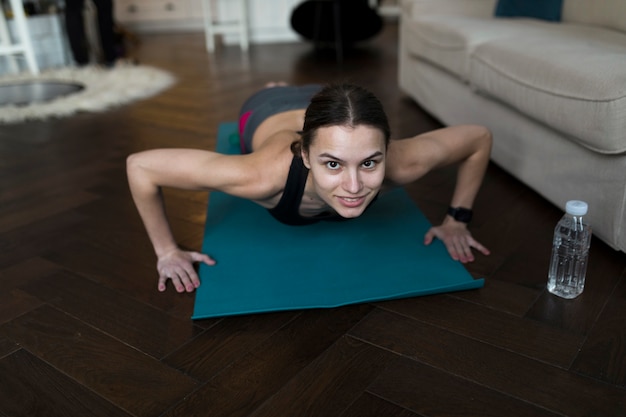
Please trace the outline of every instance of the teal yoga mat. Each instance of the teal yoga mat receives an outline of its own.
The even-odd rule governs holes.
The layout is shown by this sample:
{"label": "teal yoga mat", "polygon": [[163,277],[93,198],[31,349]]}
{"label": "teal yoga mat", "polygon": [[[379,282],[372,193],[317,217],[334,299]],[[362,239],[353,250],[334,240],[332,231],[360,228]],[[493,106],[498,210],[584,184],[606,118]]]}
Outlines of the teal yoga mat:
{"label": "teal yoga mat", "polygon": [[[343,222],[322,222],[305,226],[287,226],[278,222],[264,209],[254,203],[218,192],[211,192],[202,251],[217,259],[217,266],[200,265],[201,286],[197,289],[192,319],[196,319],[286,310],[335,307],[344,305],[480,288],[485,284],[483,279],[473,279],[461,263],[452,260],[441,242],[437,240],[428,246],[423,245],[423,236],[430,227],[429,223],[404,190],[398,189],[381,196],[362,217]],[[237,130],[236,123],[223,123],[219,129],[217,151],[223,153],[238,153],[238,143],[230,143]]]}

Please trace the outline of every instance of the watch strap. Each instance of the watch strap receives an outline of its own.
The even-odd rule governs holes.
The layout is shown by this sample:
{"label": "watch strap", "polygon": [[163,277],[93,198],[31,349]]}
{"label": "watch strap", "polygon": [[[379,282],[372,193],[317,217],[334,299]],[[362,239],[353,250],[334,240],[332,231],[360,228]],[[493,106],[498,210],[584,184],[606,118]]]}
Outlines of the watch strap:
{"label": "watch strap", "polygon": [[474,212],[470,209],[462,207],[449,207],[447,213],[449,215],[457,221],[465,223],[469,223],[471,220]]}

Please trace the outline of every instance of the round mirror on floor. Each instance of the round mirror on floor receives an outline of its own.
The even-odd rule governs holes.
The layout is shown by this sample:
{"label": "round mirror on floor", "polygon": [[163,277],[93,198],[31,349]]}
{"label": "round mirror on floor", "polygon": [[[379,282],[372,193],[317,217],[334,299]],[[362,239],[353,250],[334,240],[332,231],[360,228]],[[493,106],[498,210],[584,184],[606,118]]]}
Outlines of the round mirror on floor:
{"label": "round mirror on floor", "polygon": [[8,105],[23,106],[29,105],[35,103],[44,103],[62,97],[64,97],[81,91],[86,87],[79,83],[55,81],[27,81],[4,85],[0,85],[0,106]]}

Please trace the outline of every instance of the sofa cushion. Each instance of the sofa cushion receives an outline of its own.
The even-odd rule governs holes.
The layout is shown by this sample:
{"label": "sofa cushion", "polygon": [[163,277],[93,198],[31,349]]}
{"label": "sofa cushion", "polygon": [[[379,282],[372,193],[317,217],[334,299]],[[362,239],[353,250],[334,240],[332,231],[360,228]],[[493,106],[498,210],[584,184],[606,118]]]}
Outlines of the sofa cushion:
{"label": "sofa cushion", "polygon": [[561,19],[562,4],[563,0],[498,0],[495,10],[494,15],[498,17],[530,17],[550,21],[560,21]]}
{"label": "sofa cushion", "polygon": [[603,27],[626,32],[626,5],[624,0],[604,0],[600,1],[580,0],[564,0],[562,15],[562,21],[573,23],[579,23]]}
{"label": "sofa cushion", "polygon": [[424,17],[416,18],[403,22],[403,41],[410,54],[430,62],[456,75],[464,81],[468,81],[469,71],[469,56],[476,46],[490,39],[516,37],[528,30],[528,26],[544,22],[537,22],[526,19],[505,19],[481,18],[447,15],[425,15]]}
{"label": "sofa cushion", "polygon": [[507,37],[489,40],[475,48],[470,63],[470,82],[478,91],[491,96],[550,126],[572,137],[582,145],[597,152],[610,154],[626,152],[626,34],[595,27],[571,24],[555,24],[545,23],[542,28],[535,26],[515,40]]}

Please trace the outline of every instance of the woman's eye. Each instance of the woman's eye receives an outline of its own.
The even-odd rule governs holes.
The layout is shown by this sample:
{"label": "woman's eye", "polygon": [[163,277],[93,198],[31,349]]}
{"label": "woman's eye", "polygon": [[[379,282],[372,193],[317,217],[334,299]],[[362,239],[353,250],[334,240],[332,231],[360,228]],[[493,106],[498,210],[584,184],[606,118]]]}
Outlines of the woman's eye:
{"label": "woman's eye", "polygon": [[375,167],[377,163],[375,162],[377,161],[369,160],[368,161],[364,161],[362,165],[364,166],[362,167],[368,168],[370,169]]}
{"label": "woman's eye", "polygon": [[327,168],[334,170],[338,169],[340,165],[339,164],[337,161],[330,161],[326,163]]}

